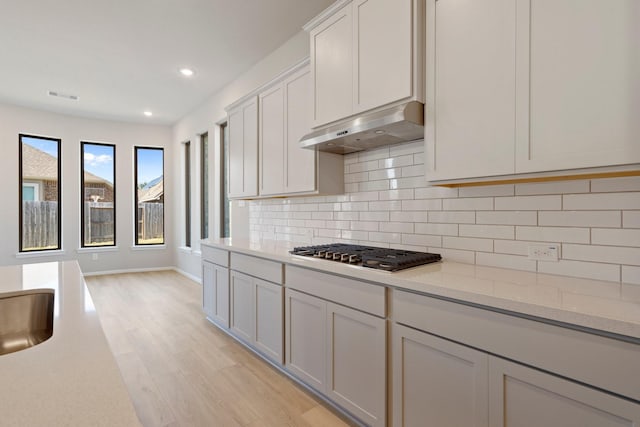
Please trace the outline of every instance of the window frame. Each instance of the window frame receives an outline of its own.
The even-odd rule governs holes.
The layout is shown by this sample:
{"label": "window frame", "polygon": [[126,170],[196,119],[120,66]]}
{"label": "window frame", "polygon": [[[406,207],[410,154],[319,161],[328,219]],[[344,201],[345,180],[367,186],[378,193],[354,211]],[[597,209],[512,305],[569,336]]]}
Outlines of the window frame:
{"label": "window frame", "polygon": [[162,152],[162,166],[163,188],[163,196],[166,201],[166,186],[164,182],[165,174],[165,152],[164,147],[152,146],[136,146],[133,147],[134,153],[134,175],[133,179],[134,189],[134,216],[133,214],[134,222],[134,247],[147,247],[162,246],[166,245],[166,230],[165,219],[166,217],[163,205],[162,236],[162,243],[140,243],[138,237],[138,149],[151,150],[158,150]]}
{"label": "window frame", "polygon": [[220,148],[221,155],[220,158],[220,232],[220,238],[226,238],[231,237],[231,204],[228,198],[229,164],[229,146],[228,121],[225,121],[219,124]]}
{"label": "window frame", "polygon": [[200,135],[200,211],[200,235],[201,239],[207,239],[209,236],[209,199],[208,195],[209,191],[209,152],[210,148],[208,131]]}
{"label": "window frame", "polygon": [[[19,188],[18,200],[19,210],[19,227],[18,252],[22,254],[43,252],[62,251],[62,159],[62,140],[58,138],[22,133],[19,133],[19,178],[18,182]],[[23,197],[22,193],[23,181],[23,138],[31,138],[51,141],[56,143],[57,147],[57,204],[57,246],[52,248],[34,249],[25,250],[23,247],[24,240],[23,235]],[[39,184],[42,194],[45,190]]]}
{"label": "window frame", "polygon": [[[81,141],[80,144],[80,247],[90,249],[96,248],[113,247],[117,247],[117,224],[116,183],[116,145],[109,143],[86,141]],[[85,214],[85,181],[84,176],[85,172],[84,165],[84,148],[86,144],[91,145],[99,145],[113,148],[113,225],[114,231],[113,244],[85,245],[85,226],[84,222]]]}
{"label": "window frame", "polygon": [[184,192],[185,198],[184,202],[185,224],[185,237],[184,244],[186,248],[191,248],[192,244],[191,239],[191,177],[191,141],[184,141]]}

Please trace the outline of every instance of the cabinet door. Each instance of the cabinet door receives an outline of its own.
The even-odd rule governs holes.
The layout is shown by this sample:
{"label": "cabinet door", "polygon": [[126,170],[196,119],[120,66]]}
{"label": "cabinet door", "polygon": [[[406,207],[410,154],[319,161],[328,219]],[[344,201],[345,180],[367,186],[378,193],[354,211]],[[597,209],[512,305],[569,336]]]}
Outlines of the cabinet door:
{"label": "cabinet door", "polygon": [[203,260],[202,267],[202,305],[203,311],[208,318],[213,318],[215,313],[216,300],[215,287],[215,266],[211,263]]}
{"label": "cabinet door", "polygon": [[286,367],[291,373],[310,386],[324,393],[326,392],[326,374],[327,370],[326,361],[326,302],[320,299],[288,289],[285,289],[285,347]]}
{"label": "cabinet door", "polygon": [[394,426],[487,426],[489,421],[488,412],[488,356],[484,353],[395,323],[393,329],[393,402]]}
{"label": "cabinet door", "polygon": [[254,298],[253,277],[234,271],[230,272],[230,302],[231,306],[230,321],[230,329],[235,335],[249,343],[253,342],[255,333],[254,311]]}
{"label": "cabinet door", "polygon": [[412,92],[412,65],[413,39],[412,0],[355,0],[353,4],[353,21],[354,51],[358,52],[353,57],[354,87],[354,100],[356,112],[362,111],[381,106],[411,96]]}
{"label": "cabinet door", "polygon": [[260,155],[259,173],[260,179],[260,195],[266,195],[282,194],[284,190],[284,177],[285,171],[284,158],[285,134],[284,97],[282,83],[268,89],[259,95],[259,133]]}
{"label": "cabinet door", "polygon": [[261,280],[254,279],[255,291],[255,343],[256,347],[273,360],[281,364],[283,363],[283,295],[282,286]]}
{"label": "cabinet door", "polygon": [[425,137],[427,166],[427,179],[431,181],[508,174],[514,173],[515,133],[515,45],[516,41],[515,20],[515,2],[511,0],[439,0],[427,0],[427,55],[426,72],[427,76]]}
{"label": "cabinet door", "polygon": [[523,51],[518,64],[518,116],[516,173],[627,164],[640,162],[640,57],[638,22],[640,18],[640,10],[637,0],[517,0],[519,50]]}
{"label": "cabinet door", "polygon": [[548,426],[579,427],[640,426],[640,405],[573,382],[495,357],[490,357],[490,418],[491,426],[527,427]]}
{"label": "cabinet door", "polygon": [[312,107],[311,92],[311,75],[309,67],[305,68],[288,78],[284,83],[286,97],[285,101],[286,115],[286,145],[285,150],[286,166],[285,193],[311,192],[317,189],[316,179],[317,173],[317,151],[300,148],[299,142],[304,135],[311,131],[311,111]]}
{"label": "cabinet door", "polygon": [[256,98],[253,98],[229,112],[228,120],[229,128],[229,198],[257,196],[258,178],[257,174],[258,162],[258,111]]}
{"label": "cabinet door", "polygon": [[327,356],[328,370],[327,393],[330,398],[351,412],[371,426],[386,426],[386,320],[328,302],[327,307]]}
{"label": "cabinet door", "polygon": [[313,126],[316,127],[351,115],[353,102],[352,66],[353,42],[351,12],[351,5],[350,3],[310,32],[310,52],[311,56],[314,104],[313,117]]}

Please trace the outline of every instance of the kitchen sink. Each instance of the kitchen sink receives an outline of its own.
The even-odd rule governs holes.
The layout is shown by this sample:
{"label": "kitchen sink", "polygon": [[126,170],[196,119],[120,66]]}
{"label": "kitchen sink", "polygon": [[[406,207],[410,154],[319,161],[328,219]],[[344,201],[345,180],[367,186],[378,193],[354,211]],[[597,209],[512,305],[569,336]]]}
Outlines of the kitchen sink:
{"label": "kitchen sink", "polygon": [[29,290],[0,294],[0,355],[11,353],[26,349],[41,343],[50,338],[53,333],[54,293],[54,289],[35,289]]}

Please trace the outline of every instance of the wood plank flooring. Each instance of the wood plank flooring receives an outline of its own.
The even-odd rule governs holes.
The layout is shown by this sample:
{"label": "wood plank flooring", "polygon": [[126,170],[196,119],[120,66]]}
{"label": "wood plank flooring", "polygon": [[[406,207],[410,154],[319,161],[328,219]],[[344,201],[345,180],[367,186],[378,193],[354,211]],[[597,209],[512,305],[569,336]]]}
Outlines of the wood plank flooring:
{"label": "wood plank flooring", "polygon": [[89,288],[106,336],[119,366],[141,423],[145,426],[245,426],[249,427],[268,426],[336,427],[350,425],[317,399],[208,322],[201,311],[201,289],[200,285],[173,271],[123,274],[87,277],[86,282]]}

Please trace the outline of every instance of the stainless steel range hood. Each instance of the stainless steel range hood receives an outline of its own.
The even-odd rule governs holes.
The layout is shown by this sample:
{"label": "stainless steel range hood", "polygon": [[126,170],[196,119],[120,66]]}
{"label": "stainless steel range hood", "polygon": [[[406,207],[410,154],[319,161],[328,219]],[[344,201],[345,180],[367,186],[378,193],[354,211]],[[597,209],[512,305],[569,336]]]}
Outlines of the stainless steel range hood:
{"label": "stainless steel range hood", "polygon": [[424,138],[424,105],[416,100],[387,109],[368,114],[318,130],[304,136],[300,142],[301,147],[340,154],[346,154],[392,144]]}

